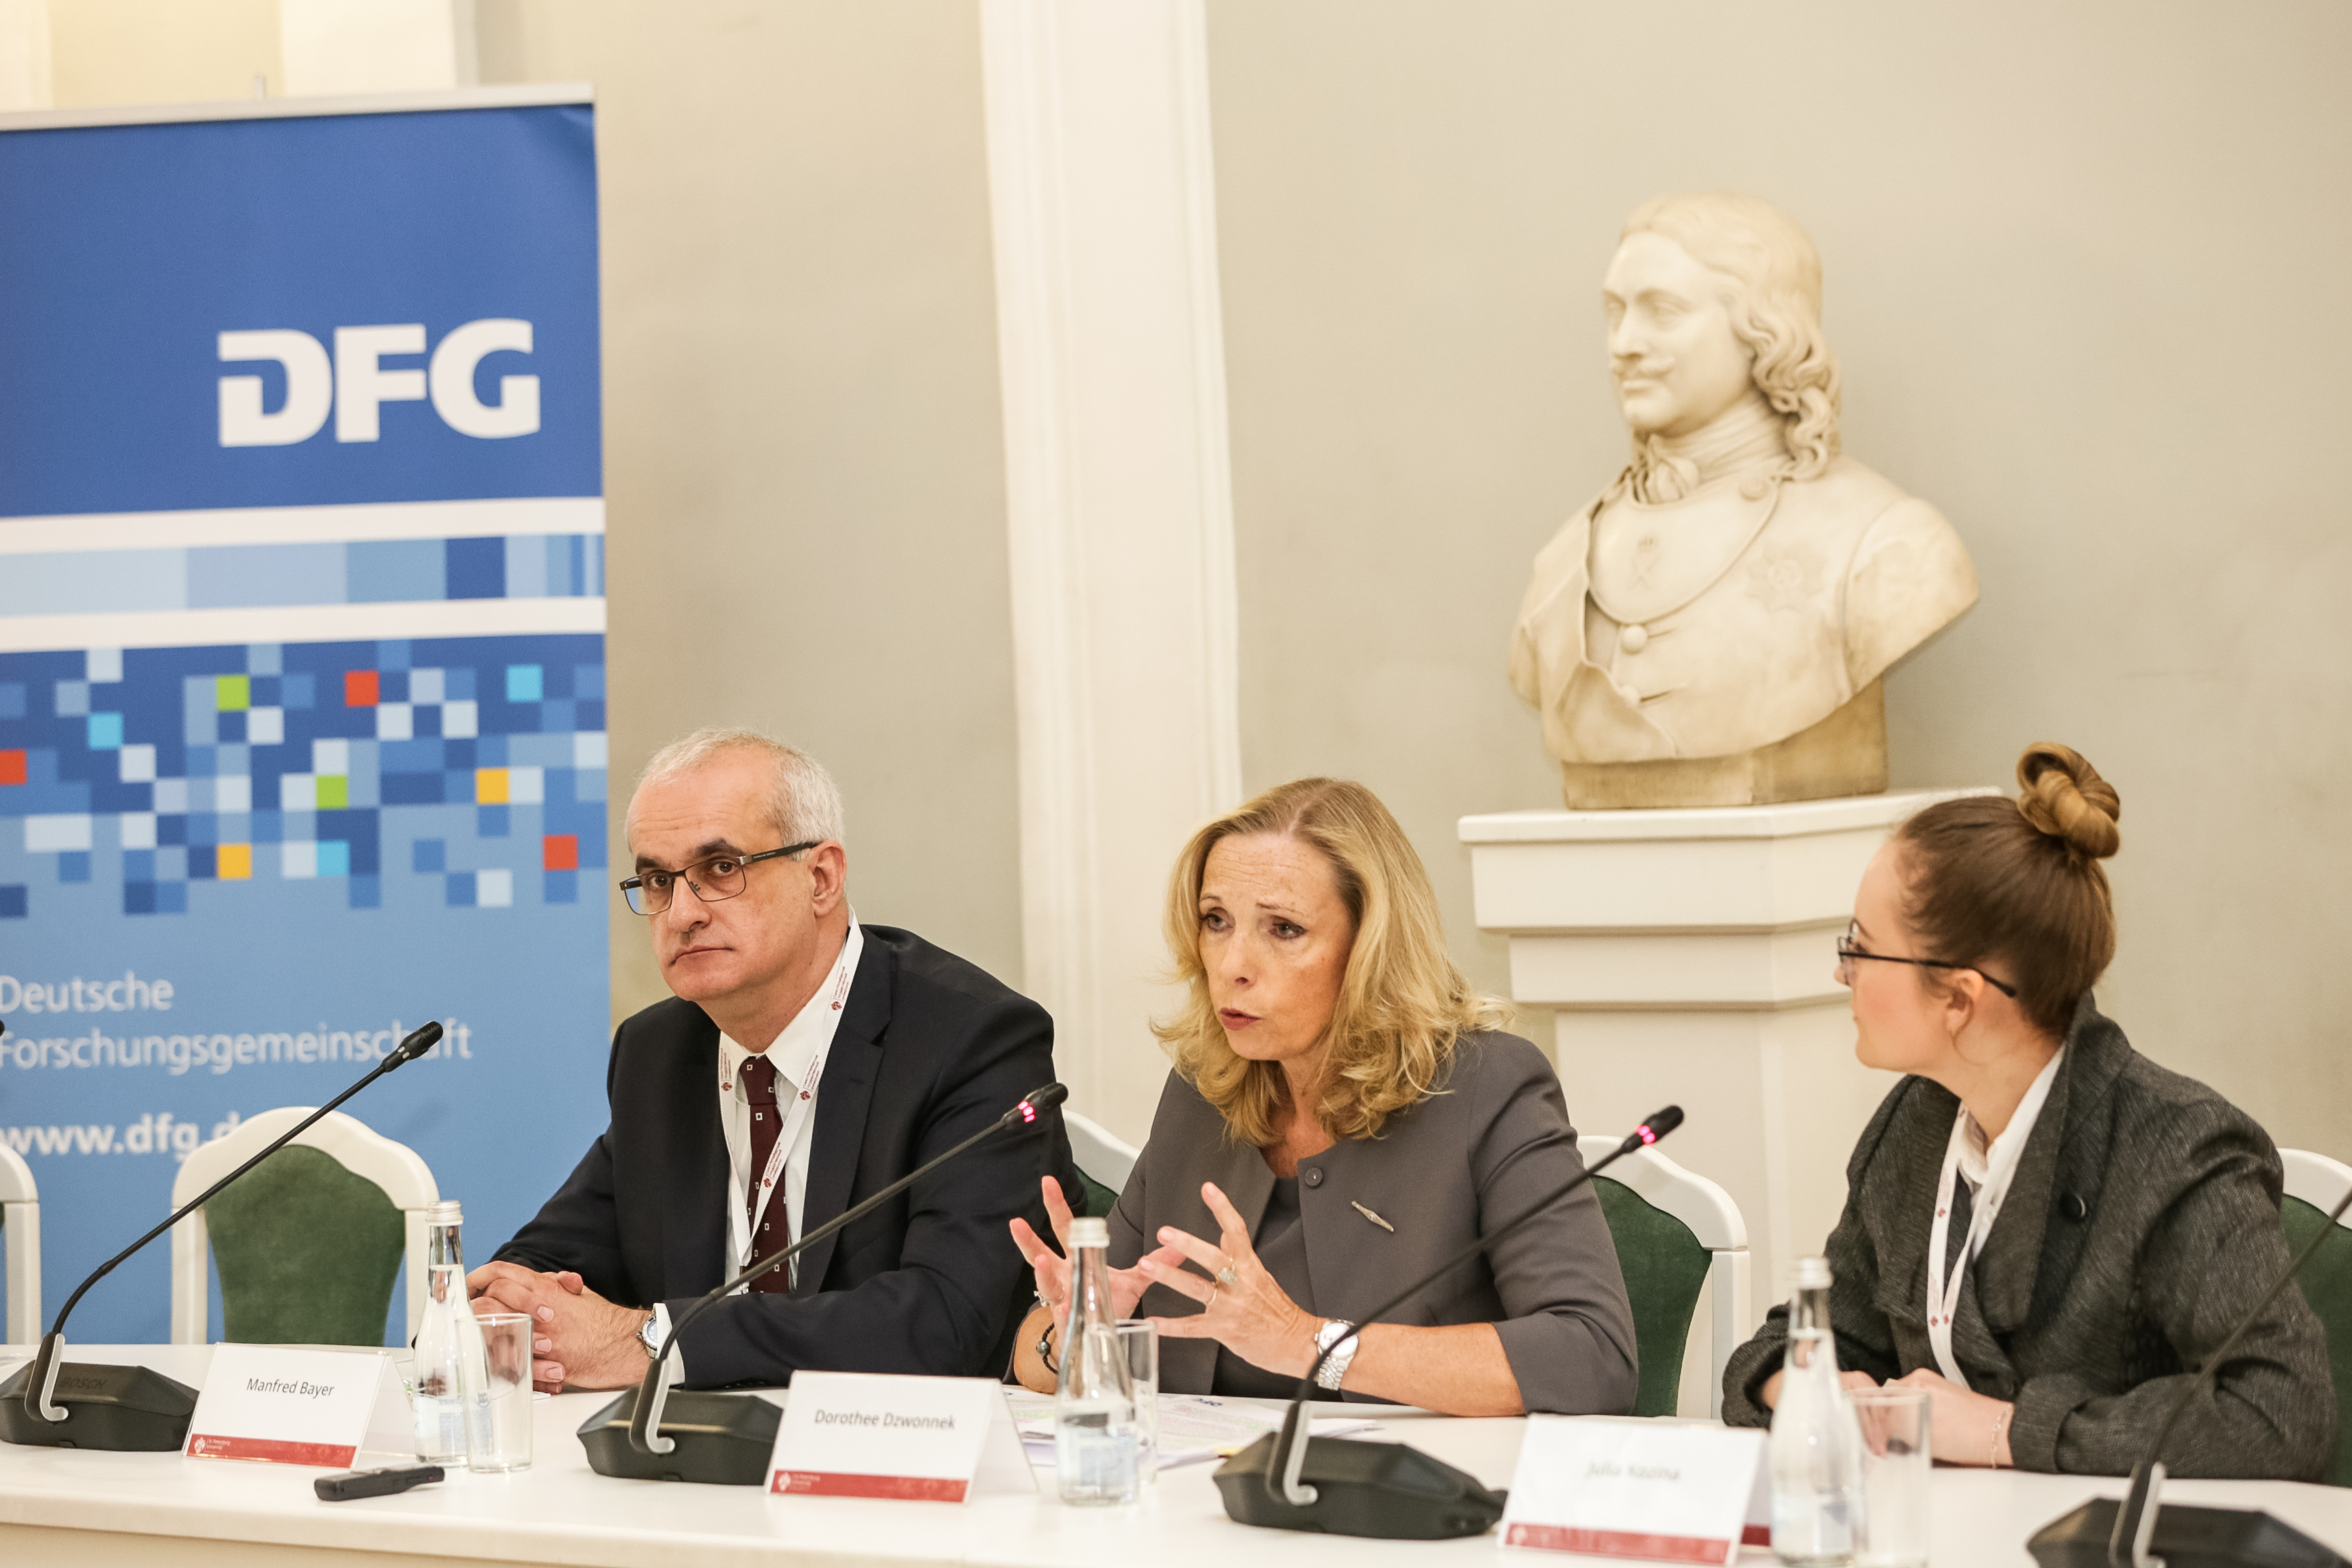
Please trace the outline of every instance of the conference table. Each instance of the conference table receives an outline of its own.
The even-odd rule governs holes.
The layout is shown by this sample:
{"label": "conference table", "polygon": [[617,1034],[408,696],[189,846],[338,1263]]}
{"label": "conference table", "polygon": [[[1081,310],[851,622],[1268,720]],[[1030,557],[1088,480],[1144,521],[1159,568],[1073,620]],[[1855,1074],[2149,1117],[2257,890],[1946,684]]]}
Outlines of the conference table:
{"label": "conference table", "polygon": [[[536,1402],[533,1468],[511,1476],[453,1475],[446,1483],[388,1498],[330,1504],[316,1500],[310,1483],[321,1471],[299,1467],[0,1445],[0,1563],[193,1564],[214,1568],[325,1563],[363,1568],[480,1563],[597,1565],[601,1568],[966,1564],[997,1568],[1454,1568],[1507,1555],[1517,1568],[1605,1560],[1500,1547],[1497,1536],[1439,1542],[1370,1541],[1252,1529],[1225,1517],[1207,1463],[1168,1469],[1138,1504],[1104,1510],[1061,1507],[1045,1471],[1034,1495],[988,1495],[960,1504],[768,1495],[761,1489],[614,1480],[591,1471],[574,1432],[611,1394],[570,1394]],[[1955,1468],[1936,1471],[1931,1484],[1936,1566],[2030,1563],[2023,1543],[2035,1529],[2095,1495],[2120,1495],[2119,1481]],[[1372,1437],[1409,1442],[1499,1487],[1509,1485],[1526,1423],[1517,1419],[1454,1419],[1381,1407]],[[2167,1488],[2167,1500],[2262,1508],[2352,1556],[2352,1490],[2285,1482],[2179,1482]],[[205,1346],[73,1346],[75,1360],[145,1363],[195,1386],[211,1353]],[[0,1375],[25,1356],[0,1350]],[[1769,1563],[1769,1552],[1748,1548],[1742,1563]]]}

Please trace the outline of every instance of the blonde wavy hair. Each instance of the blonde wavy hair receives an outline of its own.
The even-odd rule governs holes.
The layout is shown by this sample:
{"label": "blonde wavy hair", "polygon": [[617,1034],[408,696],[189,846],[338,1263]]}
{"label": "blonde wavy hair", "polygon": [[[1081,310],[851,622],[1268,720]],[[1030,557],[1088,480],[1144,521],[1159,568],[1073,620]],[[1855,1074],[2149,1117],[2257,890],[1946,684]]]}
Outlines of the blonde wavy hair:
{"label": "blonde wavy hair", "polygon": [[1723,276],[1734,286],[1725,295],[1733,332],[1754,355],[1754,384],[1782,420],[1790,458],[1787,477],[1803,481],[1822,475],[1840,453],[1840,371],[1822,329],[1822,267],[1816,247],[1801,226],[1766,201],[1741,193],[1713,191],[1656,197],[1635,211],[1621,230],[1621,242],[1641,233],[1655,233],[1675,242],[1703,266]]}
{"label": "blonde wavy hair", "polygon": [[1224,838],[1266,835],[1291,837],[1314,847],[1328,860],[1355,924],[1355,936],[1327,1034],[1328,1068],[1315,1111],[1323,1128],[1338,1138],[1377,1136],[1387,1118],[1438,1090],[1446,1063],[1463,1034],[1504,1026],[1511,1016],[1507,1004],[1475,992],[1447,953],[1437,903],[1424,867],[1394,816],[1367,787],[1349,782],[1310,777],[1275,787],[1200,829],[1183,848],[1171,875],[1164,920],[1174,980],[1188,986],[1187,1002],[1174,1016],[1152,1026],[1179,1070],[1223,1115],[1230,1138],[1262,1148],[1280,1140],[1289,1094],[1279,1063],[1246,1059],[1234,1051],[1215,1013],[1200,950],[1200,901],[1209,854]]}

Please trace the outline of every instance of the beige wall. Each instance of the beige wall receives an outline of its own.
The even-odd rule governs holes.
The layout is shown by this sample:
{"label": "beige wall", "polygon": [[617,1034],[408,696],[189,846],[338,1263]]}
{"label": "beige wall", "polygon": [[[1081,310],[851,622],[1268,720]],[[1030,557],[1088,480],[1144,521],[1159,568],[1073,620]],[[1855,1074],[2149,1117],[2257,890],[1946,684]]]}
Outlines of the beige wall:
{"label": "beige wall", "polygon": [[47,0],[51,100],[59,109],[257,98],[256,79],[262,79],[269,96],[283,93],[278,0]]}
{"label": "beige wall", "polygon": [[[602,215],[614,858],[627,781],[654,746],[699,723],[755,723],[811,750],[835,772],[847,800],[853,900],[865,920],[909,926],[1018,984],[1021,956],[1005,524],[976,11],[963,0],[659,5],[583,0],[480,0],[480,67],[484,82],[592,80],[597,89]],[[613,925],[616,1014],[664,995],[639,924],[615,903]]]}
{"label": "beige wall", "polygon": [[2126,847],[2116,865],[2124,950],[2101,999],[2156,1059],[2210,1080],[2266,1121],[2280,1141],[2352,1158],[2352,820],[2351,510],[2341,477],[2352,347],[2352,206],[2351,12],[2337,5],[1558,5],[1555,0],[1211,0],[1210,27],[1243,610],[1244,762],[1253,787],[1313,770],[1360,776],[1395,805],[1442,885],[1456,944],[1488,986],[1505,983],[1501,945],[1470,931],[1466,863],[1451,829],[1458,814],[1557,804],[1535,729],[1504,683],[1505,639],[1532,551],[1622,462],[1624,438],[1605,384],[1596,288],[1623,215],[1661,191],[1727,184],[1769,196],[1808,224],[1826,258],[1828,329],[1845,365],[1848,450],[1943,508],[1969,542],[1984,583],[1980,607],[1889,683],[1896,784],[2008,783],[2018,749],[2044,737],[2080,746],[2121,788]]}

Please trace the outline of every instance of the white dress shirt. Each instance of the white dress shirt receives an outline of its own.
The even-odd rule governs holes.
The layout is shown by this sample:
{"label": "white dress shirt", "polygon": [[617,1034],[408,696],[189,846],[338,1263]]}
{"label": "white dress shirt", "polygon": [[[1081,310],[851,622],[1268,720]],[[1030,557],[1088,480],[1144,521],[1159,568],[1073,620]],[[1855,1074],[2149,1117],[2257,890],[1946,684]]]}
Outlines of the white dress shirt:
{"label": "white dress shirt", "polygon": [[[1940,1180],[1929,1246],[1927,1306],[1929,1338],[1940,1371],[1950,1382],[1969,1386],[1952,1349],[1952,1316],[1957,1308],[1960,1281],[1997,1218],[2065,1053],[2063,1045],[2032,1081],[2000,1136],[1988,1140],[1983,1129],[1963,1103],[1958,1111]],[[1969,1226],[1962,1248],[1948,1279],[1946,1267],[1956,1178],[1967,1180],[1972,1198]]]}
{"label": "white dress shirt", "polygon": [[[819,1080],[853,983],[863,947],[863,933],[853,911],[841,952],[826,978],[764,1052],[753,1052],[721,1032],[715,1086],[731,1177],[725,1198],[729,1251],[721,1262],[722,1275],[730,1277],[801,1232]],[[755,1253],[747,1212],[751,1189],[764,1174],[751,1168],[751,1110],[740,1083],[740,1066],[751,1056],[763,1054],[775,1069],[777,1110],[784,1119],[785,1158],[782,1191],[791,1234],[770,1233],[767,1246]],[[656,1334],[668,1334],[667,1306],[656,1303]],[[783,1266],[797,1279],[798,1259]]]}

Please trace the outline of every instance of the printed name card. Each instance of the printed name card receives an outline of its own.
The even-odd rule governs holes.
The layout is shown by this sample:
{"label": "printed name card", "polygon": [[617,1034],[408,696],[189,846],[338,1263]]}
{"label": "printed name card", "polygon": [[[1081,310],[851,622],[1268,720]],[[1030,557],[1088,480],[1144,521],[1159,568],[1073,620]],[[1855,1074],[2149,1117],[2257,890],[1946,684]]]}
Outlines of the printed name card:
{"label": "printed name card", "polygon": [[1504,1544],[1587,1554],[1696,1563],[1729,1563],[1739,1551],[1764,1458],[1763,1432],[1665,1421],[1540,1415],[1530,1417],[1503,1521]]}
{"label": "printed name card", "polygon": [[772,1467],[771,1493],[959,1502],[985,1490],[1034,1491],[1035,1483],[1000,1384],[993,1380],[802,1372],[793,1376],[780,1425]]}
{"label": "printed name card", "polygon": [[190,1458],[241,1459],[340,1468],[351,1467],[361,1449],[398,1454],[413,1452],[414,1435],[406,1396],[390,1356],[377,1351],[342,1352],[224,1343],[216,1346],[191,1420],[184,1452]]}

